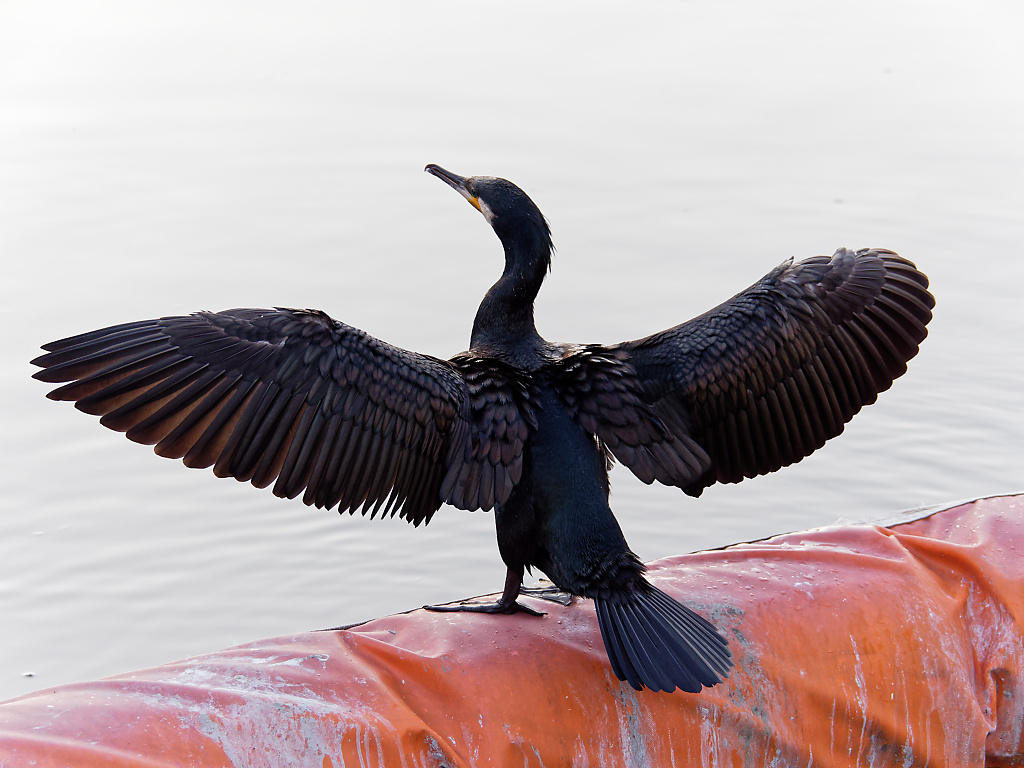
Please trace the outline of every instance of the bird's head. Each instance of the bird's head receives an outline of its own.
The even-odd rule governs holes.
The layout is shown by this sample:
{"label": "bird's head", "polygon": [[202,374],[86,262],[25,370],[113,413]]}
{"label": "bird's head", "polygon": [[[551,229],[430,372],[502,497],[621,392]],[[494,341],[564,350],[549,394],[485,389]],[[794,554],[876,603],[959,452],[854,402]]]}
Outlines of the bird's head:
{"label": "bird's head", "polygon": [[458,192],[483,214],[505,247],[506,253],[542,259],[545,270],[550,267],[550,258],[553,247],[549,227],[540,210],[525,192],[514,184],[502,178],[482,176],[464,177],[430,163],[424,170],[441,179]]}

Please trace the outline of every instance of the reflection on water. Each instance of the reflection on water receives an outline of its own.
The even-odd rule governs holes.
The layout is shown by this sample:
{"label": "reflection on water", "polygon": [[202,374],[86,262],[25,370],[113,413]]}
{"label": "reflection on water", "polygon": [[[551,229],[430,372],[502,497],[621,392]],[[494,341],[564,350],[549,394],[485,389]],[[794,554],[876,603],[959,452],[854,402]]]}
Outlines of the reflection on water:
{"label": "reflection on water", "polygon": [[559,252],[537,305],[538,326],[549,339],[610,342],[639,337],[696,315],[751,283],[784,258],[828,252],[841,245],[892,247],[929,272],[939,302],[929,338],[907,376],[848,427],[846,434],[800,465],[738,486],[713,487],[698,501],[615,472],[613,505],[633,548],[646,559],[924,504],[1019,488],[1024,425],[1016,389],[1024,374],[1018,301],[1023,114],[1016,93],[1024,63],[1007,25],[947,7],[921,19],[910,4],[859,4],[856,14],[808,3],[658,3],[627,19],[609,5],[528,3],[515,19],[473,3],[367,8],[179,4],[158,14],[130,4],[105,17],[71,3],[28,6],[3,30],[0,132],[4,336],[0,383],[3,388],[4,514],[0,519],[0,696],[154,664],[257,637],[349,623],[379,614],[496,590],[504,579],[489,515],[443,509],[427,529],[328,514],[156,458],[65,405],[48,402],[27,363],[42,342],[112,323],[164,314],[240,306],[313,306],[397,344],[444,357],[464,349],[476,303],[500,270],[499,244],[478,215],[419,170],[431,161],[460,172],[506,175],[526,188],[550,218]]}

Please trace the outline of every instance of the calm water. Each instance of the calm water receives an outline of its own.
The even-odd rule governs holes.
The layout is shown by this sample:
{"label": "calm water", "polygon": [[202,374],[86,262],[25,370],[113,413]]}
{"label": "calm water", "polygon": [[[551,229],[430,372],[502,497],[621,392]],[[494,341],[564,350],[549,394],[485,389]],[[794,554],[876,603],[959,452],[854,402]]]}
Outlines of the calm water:
{"label": "calm water", "polygon": [[426,530],[319,511],[159,459],[66,405],[47,401],[28,364],[42,342],[113,323],[198,309],[274,305],[319,307],[390,342],[444,357],[464,349],[476,303],[500,270],[500,245],[479,215],[421,167],[434,161],[461,173],[505,175],[523,186],[548,214],[559,251],[537,307],[538,326],[549,339],[614,342],[647,334],[685,320],[743,289],[783,259],[871,245],[895,248],[929,272],[939,303],[928,341],[904,378],[817,455],[774,476],[709,490],[699,501],[616,472],[613,505],[634,549],[646,559],[960,498],[1020,489],[1024,436],[1020,245],[1024,240],[1024,11],[1015,3],[864,2],[844,7],[808,2],[655,2],[624,16],[621,5],[591,1],[502,5],[461,2],[342,4],[175,3],[159,14],[138,3],[12,3],[0,25],[0,307],[7,330],[1,343],[0,697],[152,665],[260,637],[336,625],[501,588],[503,577],[489,514],[443,509]]}

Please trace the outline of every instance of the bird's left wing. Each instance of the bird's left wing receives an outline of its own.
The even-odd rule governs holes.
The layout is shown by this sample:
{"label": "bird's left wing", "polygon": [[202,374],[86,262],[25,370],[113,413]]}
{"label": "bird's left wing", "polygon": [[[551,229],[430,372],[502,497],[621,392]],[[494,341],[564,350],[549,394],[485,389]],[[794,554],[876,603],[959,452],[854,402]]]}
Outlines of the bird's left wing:
{"label": "bird's left wing", "polygon": [[238,309],[215,313],[206,312],[119,325],[44,345],[46,353],[32,362],[43,367],[34,377],[47,382],[71,382],[48,393],[51,399],[76,401],[77,409],[102,417],[101,423],[155,449],[160,456],[183,459],[189,467],[212,467],[215,474],[265,487],[274,481],[274,494],[290,499],[302,493],[305,504],[346,510],[397,512],[416,525],[429,519],[442,502],[441,485],[446,475],[469,460],[459,448],[481,431],[472,418],[468,383],[450,363],[395,347],[315,310],[271,309]]}
{"label": "bird's left wing", "polygon": [[696,441],[710,459],[701,474],[678,473],[670,482],[694,496],[715,482],[736,482],[795,463],[843,431],[844,424],[902,374],[924,338],[934,304],[926,277],[909,261],[885,249],[839,250],[831,257],[814,257],[798,263],[787,262],[735,297],[695,319],[646,338],[609,348],[627,358],[641,383],[642,397],[675,439]]}

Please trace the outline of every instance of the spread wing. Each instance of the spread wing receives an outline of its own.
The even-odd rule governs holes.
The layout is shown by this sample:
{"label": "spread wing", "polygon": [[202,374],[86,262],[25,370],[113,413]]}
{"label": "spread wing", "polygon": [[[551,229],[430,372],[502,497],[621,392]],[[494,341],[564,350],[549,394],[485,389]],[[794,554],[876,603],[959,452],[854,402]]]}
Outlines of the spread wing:
{"label": "spread wing", "polygon": [[700,317],[646,338],[621,344],[611,349],[626,353],[642,385],[642,397],[674,438],[695,440],[707,453],[711,464],[699,473],[677,473],[670,482],[694,496],[715,482],[736,482],[797,462],[843,431],[844,424],[903,373],[924,338],[934,304],[926,277],[909,261],[884,249],[838,250],[831,258],[823,256],[781,265],[745,291]]}
{"label": "spread wing", "polygon": [[[291,499],[301,494],[306,505],[399,514],[416,525],[429,520],[444,499],[468,509],[487,508],[507,499],[511,483],[491,484],[489,491],[465,492],[467,480],[487,474],[515,474],[514,449],[496,456],[471,449],[488,439],[495,420],[486,406],[481,415],[473,408],[474,389],[453,364],[391,346],[318,311],[285,309],[237,309],[216,313],[205,312],[115,326],[48,344],[34,364],[44,367],[34,377],[49,382],[71,382],[48,393],[51,399],[75,401],[78,409],[101,417],[101,423],[139,443],[154,444],[158,455],[181,459],[190,467],[212,467],[215,474],[265,487],[274,482],[273,493]],[[512,422],[521,441],[518,412],[503,410],[498,422]],[[443,496],[440,486],[454,472]]]}

